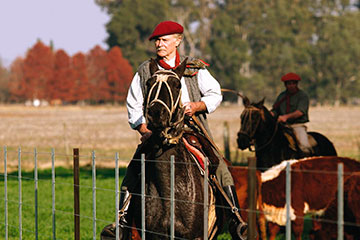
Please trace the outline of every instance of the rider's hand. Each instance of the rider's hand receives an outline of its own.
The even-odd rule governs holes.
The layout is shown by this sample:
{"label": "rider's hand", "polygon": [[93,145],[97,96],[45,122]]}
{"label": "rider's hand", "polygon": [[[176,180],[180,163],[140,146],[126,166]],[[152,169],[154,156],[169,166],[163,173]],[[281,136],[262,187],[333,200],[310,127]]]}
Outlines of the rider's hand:
{"label": "rider's hand", "polygon": [[196,112],[205,111],[206,111],[206,106],[204,102],[200,101],[201,102],[187,102],[183,104],[185,108],[185,115],[192,117]]}
{"label": "rider's hand", "polygon": [[148,130],[148,131],[143,134],[142,133],[141,139],[140,137],[141,142],[145,142],[148,138],[149,139],[152,134],[152,131]]}
{"label": "rider's hand", "polygon": [[152,135],[152,131],[148,129],[146,124],[140,124],[136,129],[141,135],[141,139],[140,137],[141,142],[143,142],[147,140]]}
{"label": "rider's hand", "polygon": [[281,115],[279,116],[277,121],[279,122],[286,123],[286,122],[288,118],[286,115]]}

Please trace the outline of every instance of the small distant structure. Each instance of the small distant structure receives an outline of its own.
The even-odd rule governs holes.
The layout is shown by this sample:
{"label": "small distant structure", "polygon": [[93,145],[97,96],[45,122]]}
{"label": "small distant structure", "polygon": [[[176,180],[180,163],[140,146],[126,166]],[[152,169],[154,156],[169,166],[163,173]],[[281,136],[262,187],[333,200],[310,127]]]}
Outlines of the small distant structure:
{"label": "small distant structure", "polygon": [[25,106],[35,106],[33,107],[48,106],[49,104],[49,102],[45,100],[35,99],[31,100],[29,100],[25,101]]}

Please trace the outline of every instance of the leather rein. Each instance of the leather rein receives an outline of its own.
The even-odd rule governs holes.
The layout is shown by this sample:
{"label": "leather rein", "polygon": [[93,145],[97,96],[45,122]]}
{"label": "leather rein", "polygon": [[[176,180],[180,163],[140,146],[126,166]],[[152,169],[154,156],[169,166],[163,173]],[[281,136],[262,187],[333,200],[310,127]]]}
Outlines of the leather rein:
{"label": "leather rein", "polygon": [[[254,136],[262,118],[261,116],[256,123],[254,128],[250,128],[250,133],[245,132],[241,128],[239,132],[249,137],[250,140],[251,138],[249,149],[249,151],[253,152],[262,150],[272,142],[278,129],[278,127],[279,123],[277,122],[273,133],[270,139],[263,145],[259,147],[254,147],[257,149],[253,150],[252,151],[251,146],[255,146],[255,140]],[[249,107],[245,107],[244,113],[242,113],[246,116],[244,117],[249,116],[249,122],[252,122],[251,115],[252,117],[252,112],[256,111],[260,112],[260,115],[263,116],[263,114],[260,109],[253,106],[247,106]]]}
{"label": "leather rein", "polygon": [[[165,143],[169,145],[172,144],[177,144],[182,136],[183,130],[177,136],[173,136],[168,132],[174,128],[184,120],[184,113],[178,121],[172,123],[172,118],[175,111],[177,107],[183,108],[181,101],[180,102],[181,96],[181,89],[178,96],[175,100],[171,90],[171,88],[167,81],[170,76],[175,78],[180,81],[180,79],[177,74],[170,70],[158,70],[151,76],[156,78],[155,83],[151,87],[149,91],[148,96],[146,103],[146,111],[145,116],[147,123],[149,119],[148,113],[148,109],[156,103],[162,104],[169,114],[168,127],[162,130],[161,134],[165,139]],[[171,102],[169,107],[164,101],[159,98],[160,93],[163,83],[168,90]],[[151,96],[154,90],[155,92],[155,97],[151,101]]]}

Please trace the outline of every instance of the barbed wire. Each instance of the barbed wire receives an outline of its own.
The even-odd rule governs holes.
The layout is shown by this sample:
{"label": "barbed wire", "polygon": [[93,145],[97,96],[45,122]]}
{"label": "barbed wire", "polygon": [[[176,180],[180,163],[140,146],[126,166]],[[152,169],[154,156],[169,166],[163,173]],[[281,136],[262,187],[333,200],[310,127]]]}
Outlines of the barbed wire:
{"label": "barbed wire", "polygon": [[[114,188],[96,187],[92,185],[82,184],[77,185],[64,182],[55,181],[55,185],[76,186],[82,189],[89,189],[110,192],[116,194],[116,190]],[[320,174],[337,175],[338,171],[302,169],[290,169],[290,173],[299,173]],[[243,212],[260,214],[271,215],[272,212],[256,210],[255,211],[245,208],[241,208],[240,211]],[[337,224],[338,222],[333,219],[318,218],[309,219],[309,220],[331,224]],[[174,203],[204,205],[204,202],[195,202],[184,200],[174,199]],[[146,159],[146,163],[156,163],[170,164],[170,160],[164,160]],[[148,198],[157,199],[167,201],[171,201],[172,198],[155,196],[145,195],[145,199]],[[344,221],[342,226],[356,227],[360,227],[360,225],[355,222]],[[33,201],[27,200],[22,200],[21,205],[28,207],[34,207]],[[64,214],[74,216],[74,211],[66,211],[55,208],[55,212]],[[15,175],[16,170],[11,173],[13,174],[6,174],[6,177],[11,179],[11,181],[19,179],[19,175]],[[114,161],[114,158],[112,158],[101,156],[95,156],[96,161],[102,161],[106,159],[110,161]],[[38,210],[41,212],[49,212],[53,210],[51,207],[42,207],[38,206]],[[198,163],[190,163],[176,162],[176,159],[174,165],[193,165],[194,167],[198,167]],[[73,155],[55,153],[56,160],[59,160],[59,157],[73,157]],[[27,181],[35,181],[35,177],[21,176],[20,179]],[[96,217],[95,222],[112,223],[113,219],[110,221],[106,219],[101,219]],[[222,208],[230,211],[231,207],[217,204],[214,204],[216,208]],[[94,220],[93,216],[89,216],[81,214],[78,217],[85,219]],[[12,204],[19,204],[18,199],[14,200],[11,198],[6,201]],[[37,152],[37,156],[42,155],[51,156],[52,153],[44,152]],[[91,160],[93,156],[91,155],[81,155],[80,158],[87,158],[87,160]],[[38,180],[40,182],[44,182],[52,179],[46,178],[42,179],[40,173]],[[307,220],[306,216],[300,215],[302,216],[295,215],[298,219]],[[24,228],[22,228],[25,232],[34,233],[34,231]],[[21,152],[22,155],[27,154],[34,154],[34,152]],[[343,175],[351,175],[351,171],[345,172],[344,170]],[[143,195],[136,193],[131,193],[135,196],[141,197]],[[249,170],[253,169],[256,170],[260,170],[257,168],[245,167]],[[1,177],[5,178],[5,173],[0,173]],[[133,159],[131,160],[141,162],[141,159]],[[14,150],[7,152],[17,153],[19,152]],[[17,227],[14,225],[8,224],[9,227]],[[149,233],[158,234],[147,230],[145,231]],[[168,237],[170,236],[159,233],[162,236]],[[5,224],[0,221],[1,226]],[[229,166],[230,168],[239,166]],[[285,168],[280,171],[285,172]],[[1,203],[6,200],[1,199]],[[55,169],[55,177],[56,175],[56,167]],[[110,217],[114,219],[114,216]],[[140,231],[142,229],[136,229]]]}

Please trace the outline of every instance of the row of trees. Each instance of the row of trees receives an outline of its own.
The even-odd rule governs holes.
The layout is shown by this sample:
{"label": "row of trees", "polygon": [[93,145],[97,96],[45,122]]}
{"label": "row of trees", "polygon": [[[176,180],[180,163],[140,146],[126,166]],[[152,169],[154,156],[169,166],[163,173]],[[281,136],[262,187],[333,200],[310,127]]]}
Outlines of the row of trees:
{"label": "row of trees", "polygon": [[124,59],[121,51],[119,47],[115,46],[108,51],[103,50],[100,46],[96,46],[92,49],[86,55],[80,52],[70,57],[64,50],[58,50],[54,51],[52,47],[38,41],[34,46],[30,48],[24,58],[18,58],[13,62],[9,71],[3,68],[0,69],[0,74],[1,88],[0,95],[3,101],[21,102],[38,99],[50,102],[74,103],[79,102],[97,103],[112,102],[124,102],[133,74],[132,68],[128,61]]}
{"label": "row of trees", "polygon": [[224,87],[241,91],[253,99],[263,97],[272,101],[283,87],[279,79],[285,73],[293,71],[302,76],[301,87],[307,91],[312,99],[323,102],[341,103],[359,98],[360,86],[360,23],[359,0],[205,0],[103,0],[95,1],[108,12],[112,18],[106,27],[109,35],[107,42],[109,47],[120,46],[124,55],[130,62],[134,69],[145,59],[154,55],[154,47],[147,39],[156,25],[162,20],[175,20],[185,27],[185,42],[181,46],[181,54],[200,57],[210,64],[210,70]]}

